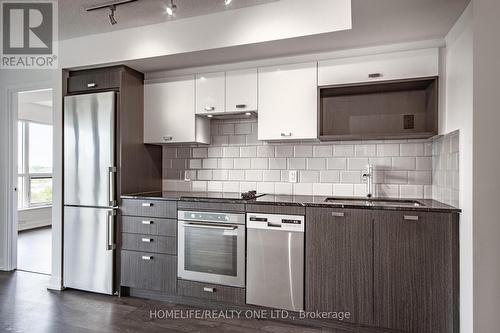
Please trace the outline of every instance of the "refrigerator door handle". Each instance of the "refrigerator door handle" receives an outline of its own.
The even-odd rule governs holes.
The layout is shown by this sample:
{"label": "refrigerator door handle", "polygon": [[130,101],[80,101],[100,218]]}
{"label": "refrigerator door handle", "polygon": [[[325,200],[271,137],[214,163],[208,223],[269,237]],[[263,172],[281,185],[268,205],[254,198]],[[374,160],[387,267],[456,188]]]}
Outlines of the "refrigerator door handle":
{"label": "refrigerator door handle", "polygon": [[116,205],[115,192],[115,173],[117,172],[117,168],[115,167],[109,167],[108,177],[109,191],[109,205],[113,207]]}
{"label": "refrigerator door handle", "polygon": [[107,251],[111,251],[115,249],[114,236],[114,229],[116,212],[115,210],[111,210],[108,212],[108,216],[106,230],[106,249]]}

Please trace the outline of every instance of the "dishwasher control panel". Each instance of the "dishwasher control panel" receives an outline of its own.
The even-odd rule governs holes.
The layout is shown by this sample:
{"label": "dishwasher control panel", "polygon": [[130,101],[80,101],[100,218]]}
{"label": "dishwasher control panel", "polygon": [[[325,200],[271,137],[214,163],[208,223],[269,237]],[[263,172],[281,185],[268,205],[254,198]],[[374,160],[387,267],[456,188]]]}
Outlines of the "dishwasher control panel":
{"label": "dishwasher control panel", "polygon": [[247,213],[247,228],[260,229],[277,230],[297,232],[304,232],[305,217],[300,215],[285,215],[273,214],[251,213]]}

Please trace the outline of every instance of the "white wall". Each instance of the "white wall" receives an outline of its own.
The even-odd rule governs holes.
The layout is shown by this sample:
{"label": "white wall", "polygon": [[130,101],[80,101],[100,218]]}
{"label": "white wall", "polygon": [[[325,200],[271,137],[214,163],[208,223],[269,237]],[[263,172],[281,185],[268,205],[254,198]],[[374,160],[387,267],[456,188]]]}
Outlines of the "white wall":
{"label": "white wall", "polygon": [[60,43],[60,64],[63,68],[124,61],[152,57],[249,44],[324,33],[342,30],[351,29],[351,0],[315,0],[312,7],[302,0],[282,0],[262,5],[233,10],[134,28],[120,30],[112,32],[65,40]]}
{"label": "white wall", "polygon": [[18,213],[18,231],[20,231],[47,226],[50,226],[52,223],[52,207],[42,207],[38,208],[33,208],[21,210]]}
{"label": "white wall", "polygon": [[474,333],[497,333],[500,329],[500,224],[499,204],[500,196],[500,147],[499,143],[500,111],[500,39],[498,35],[500,31],[500,0],[473,0],[474,15],[474,88],[473,147],[474,153],[473,166],[474,170],[473,185],[474,204],[473,209],[474,232]]}
{"label": "white wall", "polygon": [[11,245],[7,238],[9,217],[7,209],[13,196],[13,189],[8,187],[7,183],[11,172],[9,163],[11,163],[8,157],[10,147],[9,136],[10,136],[9,129],[9,112],[8,97],[11,92],[17,90],[27,90],[40,89],[40,84],[44,85],[51,85],[55,77],[53,76],[55,71],[47,70],[0,70],[0,270],[4,270],[9,269],[11,264],[7,259],[8,249]]}
{"label": "white wall", "polygon": [[473,158],[472,142],[473,138],[473,127],[472,123],[473,113],[473,8],[470,4],[446,37],[446,47],[443,51],[444,63],[444,74],[445,80],[441,80],[444,102],[441,106],[440,125],[440,134],[445,134],[456,130],[460,130],[460,147],[459,168],[460,172],[459,189],[460,197],[459,201],[462,212],[460,219],[460,322],[461,332],[472,333],[473,285],[473,196],[472,192]]}

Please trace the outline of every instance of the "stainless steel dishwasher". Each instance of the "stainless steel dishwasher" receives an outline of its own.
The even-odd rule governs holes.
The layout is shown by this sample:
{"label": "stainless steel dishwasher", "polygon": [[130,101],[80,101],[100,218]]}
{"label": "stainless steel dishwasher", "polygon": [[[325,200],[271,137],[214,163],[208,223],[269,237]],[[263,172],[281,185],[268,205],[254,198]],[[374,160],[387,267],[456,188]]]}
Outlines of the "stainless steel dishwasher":
{"label": "stainless steel dishwasher", "polygon": [[304,216],[251,213],[247,213],[247,274],[246,297],[246,303],[294,311],[303,310],[304,302]]}

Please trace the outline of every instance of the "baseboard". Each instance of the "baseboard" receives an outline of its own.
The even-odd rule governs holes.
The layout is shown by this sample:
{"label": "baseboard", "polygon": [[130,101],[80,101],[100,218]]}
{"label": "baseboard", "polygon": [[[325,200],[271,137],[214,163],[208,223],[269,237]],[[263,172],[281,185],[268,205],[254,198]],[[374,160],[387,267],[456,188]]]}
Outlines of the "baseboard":
{"label": "baseboard", "polygon": [[60,277],[52,276],[51,275],[47,288],[48,290],[61,291],[63,290],[62,284],[62,280]]}

